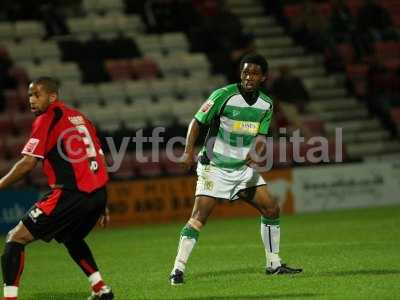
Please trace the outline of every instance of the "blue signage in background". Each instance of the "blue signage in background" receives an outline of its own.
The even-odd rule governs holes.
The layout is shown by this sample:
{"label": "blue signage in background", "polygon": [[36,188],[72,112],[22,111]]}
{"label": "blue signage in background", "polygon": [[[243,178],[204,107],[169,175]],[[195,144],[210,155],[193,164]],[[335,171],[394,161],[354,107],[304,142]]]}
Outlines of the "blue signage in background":
{"label": "blue signage in background", "polygon": [[0,191],[0,234],[6,233],[15,226],[18,222],[24,215],[31,206],[37,201],[38,197],[38,192],[35,190],[18,191],[16,190],[10,190],[6,191]]}

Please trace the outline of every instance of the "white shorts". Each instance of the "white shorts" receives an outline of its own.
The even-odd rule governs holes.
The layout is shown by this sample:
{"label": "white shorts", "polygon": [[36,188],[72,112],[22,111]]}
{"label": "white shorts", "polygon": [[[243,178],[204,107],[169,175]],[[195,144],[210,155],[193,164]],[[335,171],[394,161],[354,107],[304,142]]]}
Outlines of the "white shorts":
{"label": "white shorts", "polygon": [[247,166],[237,170],[219,168],[211,165],[203,165],[198,162],[197,169],[197,173],[198,177],[195,195],[197,196],[202,195],[231,200],[237,200],[239,191],[249,188],[267,184],[257,171]]}

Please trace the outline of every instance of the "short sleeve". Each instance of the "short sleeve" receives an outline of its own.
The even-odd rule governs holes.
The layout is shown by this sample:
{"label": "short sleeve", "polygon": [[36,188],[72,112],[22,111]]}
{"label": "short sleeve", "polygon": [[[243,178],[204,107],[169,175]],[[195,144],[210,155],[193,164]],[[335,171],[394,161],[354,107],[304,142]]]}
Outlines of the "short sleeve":
{"label": "short sleeve", "polygon": [[206,125],[210,124],[211,120],[218,114],[224,102],[226,93],[223,89],[220,89],[213,92],[205,103],[203,103],[203,104],[195,115],[195,119],[201,123]]}
{"label": "short sleeve", "polygon": [[47,115],[42,115],[37,117],[33,123],[31,132],[30,137],[28,141],[25,145],[21,153],[27,155],[37,157],[43,159],[45,155],[47,138],[50,124],[48,120]]}
{"label": "short sleeve", "polygon": [[269,129],[272,118],[273,110],[272,105],[269,110],[268,109],[265,115],[261,121],[260,124],[259,130],[259,134],[267,134]]}

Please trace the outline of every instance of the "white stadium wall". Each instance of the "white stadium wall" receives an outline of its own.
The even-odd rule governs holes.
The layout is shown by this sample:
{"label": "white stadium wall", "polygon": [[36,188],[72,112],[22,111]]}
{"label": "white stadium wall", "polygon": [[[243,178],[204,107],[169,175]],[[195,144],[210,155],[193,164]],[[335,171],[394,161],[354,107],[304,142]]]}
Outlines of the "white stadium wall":
{"label": "white stadium wall", "polygon": [[[268,187],[270,194],[280,203],[282,213],[289,214],[307,212],[314,212],[363,207],[400,204],[400,162],[380,162],[374,163],[344,164],[272,170],[268,174]],[[108,185],[109,197],[109,205],[114,225],[119,225],[134,223],[138,224],[147,223],[168,222],[187,219],[191,213],[194,197],[194,190],[196,179],[195,176],[114,182]],[[218,205],[213,213],[213,218],[234,217],[255,217],[260,214],[248,205],[239,201],[233,203],[226,203]]]}
{"label": "white stadium wall", "polygon": [[400,163],[378,162],[376,163],[368,163],[350,164],[320,167],[314,167],[298,168],[293,170],[293,182],[292,191],[294,195],[295,212],[306,212],[321,211],[350,208],[374,206],[394,204],[400,204]]}

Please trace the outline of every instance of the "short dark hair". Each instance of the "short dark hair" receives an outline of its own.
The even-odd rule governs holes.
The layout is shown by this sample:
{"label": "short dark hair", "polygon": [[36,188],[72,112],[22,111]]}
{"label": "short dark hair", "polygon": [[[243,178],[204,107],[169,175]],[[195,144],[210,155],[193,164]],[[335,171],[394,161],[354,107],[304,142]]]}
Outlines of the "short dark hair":
{"label": "short dark hair", "polygon": [[261,69],[263,73],[264,74],[268,73],[269,66],[265,58],[261,55],[253,52],[246,55],[241,59],[240,66],[240,70],[241,72],[243,68],[245,63],[250,63],[258,65]]}
{"label": "short dark hair", "polygon": [[44,76],[42,76],[32,81],[33,84],[35,84],[41,85],[45,88],[47,92],[54,93],[58,94],[59,92],[60,87],[60,83],[58,79],[50,77]]}

